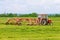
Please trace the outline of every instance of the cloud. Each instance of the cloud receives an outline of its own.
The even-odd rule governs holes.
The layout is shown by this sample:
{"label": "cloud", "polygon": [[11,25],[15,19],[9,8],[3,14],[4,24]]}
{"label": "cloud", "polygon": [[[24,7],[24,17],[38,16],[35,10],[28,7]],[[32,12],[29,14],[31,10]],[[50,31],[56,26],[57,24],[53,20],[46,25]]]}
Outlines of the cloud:
{"label": "cloud", "polygon": [[0,0],[0,13],[3,12],[14,12],[27,13],[33,12],[42,13],[42,12],[46,13],[50,13],[54,12],[52,13],[58,12],[56,13],[60,12],[60,0]]}

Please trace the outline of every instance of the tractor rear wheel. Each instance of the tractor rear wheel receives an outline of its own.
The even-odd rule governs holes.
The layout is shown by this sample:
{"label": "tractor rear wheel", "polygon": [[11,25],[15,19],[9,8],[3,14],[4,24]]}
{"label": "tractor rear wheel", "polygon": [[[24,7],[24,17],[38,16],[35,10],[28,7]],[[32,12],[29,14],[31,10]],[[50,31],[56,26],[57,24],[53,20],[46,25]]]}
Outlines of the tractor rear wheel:
{"label": "tractor rear wheel", "polygon": [[41,25],[47,25],[48,24],[47,19],[46,21],[45,19],[41,21]]}

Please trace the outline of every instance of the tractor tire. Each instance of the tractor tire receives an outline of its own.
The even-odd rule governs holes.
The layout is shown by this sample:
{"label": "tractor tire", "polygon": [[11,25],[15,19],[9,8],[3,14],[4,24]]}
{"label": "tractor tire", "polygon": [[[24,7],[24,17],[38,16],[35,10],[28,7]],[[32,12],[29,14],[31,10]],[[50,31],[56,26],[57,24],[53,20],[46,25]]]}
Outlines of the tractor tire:
{"label": "tractor tire", "polygon": [[47,25],[48,24],[47,19],[46,21],[45,19],[41,21],[41,25]]}

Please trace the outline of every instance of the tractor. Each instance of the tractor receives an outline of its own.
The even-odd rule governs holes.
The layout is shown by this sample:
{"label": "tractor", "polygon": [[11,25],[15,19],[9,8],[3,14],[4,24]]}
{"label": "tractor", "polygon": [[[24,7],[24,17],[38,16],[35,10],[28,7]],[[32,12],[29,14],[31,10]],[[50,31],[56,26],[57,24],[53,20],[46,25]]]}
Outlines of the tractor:
{"label": "tractor", "polygon": [[48,18],[48,14],[39,14],[38,16],[38,20],[39,24],[44,25],[49,25],[47,24],[51,25],[52,23],[53,22],[49,19]]}

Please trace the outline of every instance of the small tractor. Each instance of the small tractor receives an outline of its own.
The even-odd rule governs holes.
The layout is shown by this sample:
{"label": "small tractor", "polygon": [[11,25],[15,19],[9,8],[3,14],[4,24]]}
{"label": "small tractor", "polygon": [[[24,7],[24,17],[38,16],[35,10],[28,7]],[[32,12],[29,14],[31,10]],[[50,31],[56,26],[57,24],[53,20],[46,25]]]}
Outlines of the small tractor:
{"label": "small tractor", "polygon": [[53,22],[49,19],[48,18],[48,14],[39,14],[38,16],[38,20],[39,24],[44,25],[49,25],[47,24],[51,25],[52,23]]}

